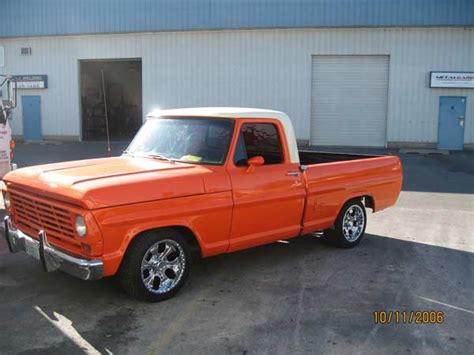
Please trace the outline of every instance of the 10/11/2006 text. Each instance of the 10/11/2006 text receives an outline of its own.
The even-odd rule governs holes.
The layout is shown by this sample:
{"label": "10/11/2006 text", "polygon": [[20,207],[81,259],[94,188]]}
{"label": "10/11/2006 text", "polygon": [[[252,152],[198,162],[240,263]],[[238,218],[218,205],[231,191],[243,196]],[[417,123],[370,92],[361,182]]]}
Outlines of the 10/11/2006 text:
{"label": "10/11/2006 text", "polygon": [[394,324],[443,324],[445,320],[444,317],[444,312],[440,311],[413,311],[385,310],[381,310],[379,311],[374,311],[372,314],[374,323],[383,325]]}

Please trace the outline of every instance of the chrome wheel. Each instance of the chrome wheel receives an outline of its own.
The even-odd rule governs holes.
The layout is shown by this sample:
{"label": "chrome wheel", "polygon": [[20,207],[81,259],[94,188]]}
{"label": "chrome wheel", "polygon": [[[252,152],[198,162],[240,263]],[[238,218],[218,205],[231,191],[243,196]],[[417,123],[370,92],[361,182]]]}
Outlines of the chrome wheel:
{"label": "chrome wheel", "polygon": [[150,247],[145,253],[141,263],[141,276],[144,286],[151,292],[157,294],[163,294],[173,289],[179,282],[183,276],[186,265],[186,257],[183,249],[180,244],[173,240],[169,239],[165,239],[157,242]]}
{"label": "chrome wheel", "polygon": [[362,209],[359,205],[351,205],[346,211],[343,218],[342,228],[344,237],[347,241],[352,242],[356,241],[361,235],[364,229],[365,223],[364,211]]}

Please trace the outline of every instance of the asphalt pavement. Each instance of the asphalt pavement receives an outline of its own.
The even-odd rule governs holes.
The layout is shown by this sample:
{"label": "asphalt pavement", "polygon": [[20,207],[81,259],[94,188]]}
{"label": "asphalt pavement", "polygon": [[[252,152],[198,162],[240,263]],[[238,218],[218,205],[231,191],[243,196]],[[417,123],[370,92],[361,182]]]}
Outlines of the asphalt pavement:
{"label": "asphalt pavement", "polygon": [[[139,302],[125,296],[114,278],[90,282],[78,280],[59,272],[44,273],[37,261],[23,254],[8,254],[4,240],[0,238],[0,354],[103,353],[126,354],[157,353],[175,354],[192,353],[202,354],[221,353],[243,354],[336,353],[376,354],[385,353],[471,353],[474,348],[474,234],[472,226],[474,219],[474,153],[460,152],[447,155],[400,154],[404,167],[404,187],[396,207],[368,216],[367,235],[357,248],[349,250],[334,249],[323,244],[318,238],[307,236],[231,254],[205,259],[195,264],[186,285],[175,298],[156,304]],[[19,144],[14,157],[20,167],[42,163],[105,156],[107,151],[104,143],[67,143],[59,145]],[[432,311],[443,312],[443,322],[439,324],[418,324],[392,320],[390,324],[375,324],[374,311],[401,312]],[[113,155],[119,154],[127,145],[113,142]]]}

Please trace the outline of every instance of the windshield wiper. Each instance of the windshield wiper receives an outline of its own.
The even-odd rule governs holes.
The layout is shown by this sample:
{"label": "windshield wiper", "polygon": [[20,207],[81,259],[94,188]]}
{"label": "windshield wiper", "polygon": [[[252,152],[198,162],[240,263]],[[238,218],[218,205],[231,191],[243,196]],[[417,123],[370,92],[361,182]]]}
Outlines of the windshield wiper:
{"label": "windshield wiper", "polygon": [[138,155],[133,153],[128,150],[125,150],[121,153],[135,157],[135,156],[142,157],[148,157],[156,159],[165,160],[166,160],[171,163],[175,163],[176,161],[163,155],[155,153],[153,154],[138,154]]}
{"label": "windshield wiper", "polygon": [[175,162],[175,160],[173,160],[163,155],[159,154],[148,154],[145,156],[151,157],[157,159],[166,160],[170,163],[174,164]]}

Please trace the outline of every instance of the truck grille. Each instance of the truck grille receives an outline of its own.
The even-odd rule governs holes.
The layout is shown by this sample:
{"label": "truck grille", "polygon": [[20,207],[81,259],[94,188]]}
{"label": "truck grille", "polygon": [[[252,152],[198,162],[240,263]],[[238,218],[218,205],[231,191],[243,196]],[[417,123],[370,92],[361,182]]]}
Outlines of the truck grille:
{"label": "truck grille", "polygon": [[28,234],[34,234],[33,237],[37,237],[39,231],[42,230],[46,233],[48,237],[52,237],[58,240],[75,244],[80,244],[74,239],[75,235],[73,220],[71,212],[64,208],[45,200],[20,192],[10,190],[11,199],[14,212],[14,219],[17,226],[20,230],[24,230]]}

